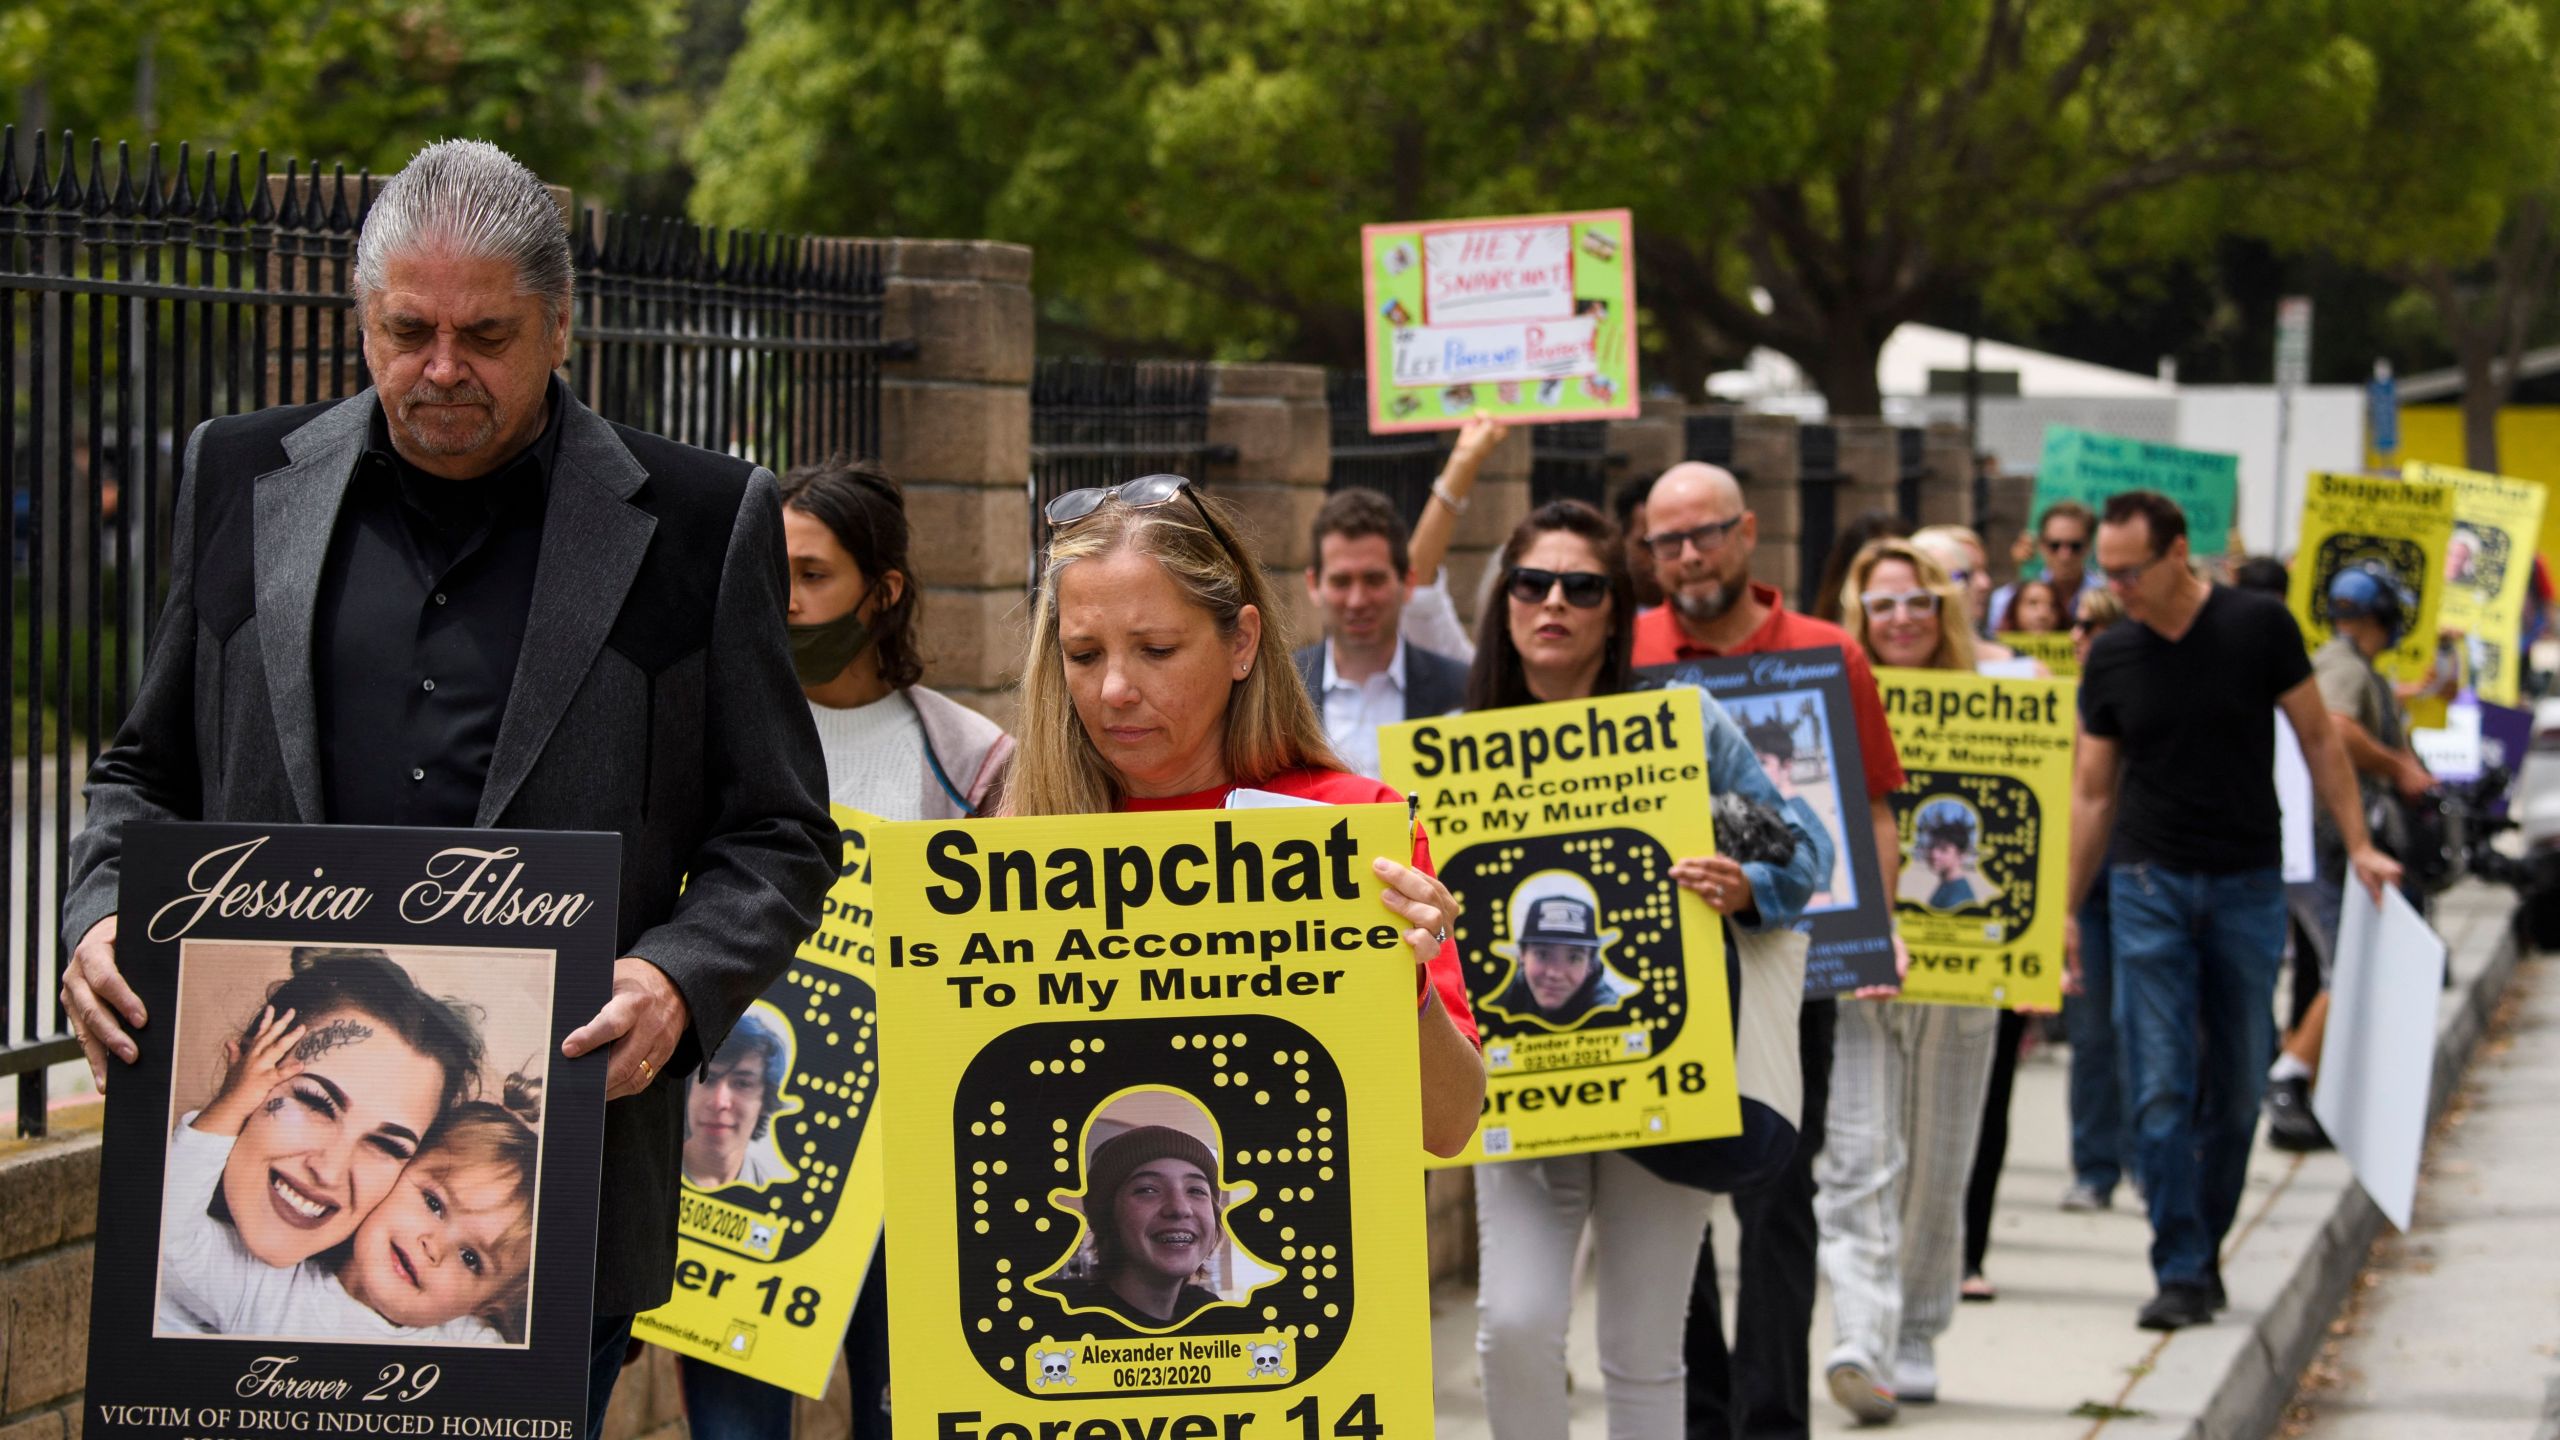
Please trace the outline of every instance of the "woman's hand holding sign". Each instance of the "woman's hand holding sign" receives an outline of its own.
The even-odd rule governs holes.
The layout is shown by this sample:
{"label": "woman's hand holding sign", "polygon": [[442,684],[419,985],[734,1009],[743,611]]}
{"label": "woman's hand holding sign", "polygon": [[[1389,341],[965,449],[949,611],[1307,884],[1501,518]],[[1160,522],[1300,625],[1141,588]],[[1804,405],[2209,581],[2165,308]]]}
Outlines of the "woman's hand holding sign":
{"label": "woman's hand holding sign", "polygon": [[1754,908],[1754,894],[1740,863],[1724,856],[1698,856],[1680,859],[1673,863],[1669,874],[1680,887],[1699,896],[1721,915],[1732,917]]}
{"label": "woman's hand holding sign", "polygon": [[1382,857],[1373,860],[1373,871],[1386,886],[1380,896],[1386,907],[1410,925],[1403,937],[1415,952],[1419,985],[1428,986],[1423,970],[1440,951],[1461,910],[1455,897],[1436,877],[1411,866]]}

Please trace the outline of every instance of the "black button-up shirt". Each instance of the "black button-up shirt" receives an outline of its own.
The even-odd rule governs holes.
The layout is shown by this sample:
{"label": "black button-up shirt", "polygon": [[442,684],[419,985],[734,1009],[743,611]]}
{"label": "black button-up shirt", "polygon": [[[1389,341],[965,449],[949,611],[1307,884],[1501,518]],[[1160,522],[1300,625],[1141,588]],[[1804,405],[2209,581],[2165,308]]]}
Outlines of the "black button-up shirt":
{"label": "black button-up shirt", "polygon": [[386,415],[377,407],[369,446],[349,484],[322,572],[313,635],[314,680],[325,818],[333,823],[465,827],[476,818],[526,629],[539,558],[544,514],[565,406],[556,377],[548,397],[549,420],[535,443],[490,474],[473,480],[447,480],[413,468],[392,449]]}

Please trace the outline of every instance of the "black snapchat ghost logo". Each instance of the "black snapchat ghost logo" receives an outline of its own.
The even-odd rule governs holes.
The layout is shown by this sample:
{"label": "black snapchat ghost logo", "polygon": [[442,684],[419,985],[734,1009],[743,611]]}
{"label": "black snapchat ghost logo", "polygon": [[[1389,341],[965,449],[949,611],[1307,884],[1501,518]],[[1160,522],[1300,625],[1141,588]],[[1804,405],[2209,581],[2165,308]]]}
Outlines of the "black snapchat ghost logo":
{"label": "black snapchat ghost logo", "polygon": [[759,1236],[753,1228],[731,1239],[700,1229],[687,1229],[686,1238],[762,1261],[777,1263],[794,1258],[816,1243],[840,1201],[875,1102],[877,1075],[876,1010],[872,985],[858,976],[795,959],[768,1002],[787,1017],[795,1044],[783,1094],[798,1099],[798,1109],[773,1117],[771,1134],[775,1147],[795,1174],[760,1190],[735,1184],[706,1193],[761,1216],[770,1233]]}
{"label": "black snapchat ghost logo", "polygon": [[1452,930],[1484,1040],[1555,1034],[1559,1028],[1527,1013],[1507,1014],[1485,1002],[1496,1000],[1518,973],[1511,940],[1512,898],[1525,879],[1559,869],[1586,880],[1598,901],[1597,926],[1618,935],[1604,956],[1612,971],[1637,983],[1617,1004],[1590,1012],[1580,1023],[1589,1027],[1649,1029],[1650,1045],[1605,1063],[1638,1063],[1670,1047],[1685,1025],[1688,1007],[1681,913],[1669,874],[1673,858],[1655,837],[1631,828],[1610,829],[1477,843],[1457,852],[1442,869],[1441,879],[1461,901],[1461,917]]}

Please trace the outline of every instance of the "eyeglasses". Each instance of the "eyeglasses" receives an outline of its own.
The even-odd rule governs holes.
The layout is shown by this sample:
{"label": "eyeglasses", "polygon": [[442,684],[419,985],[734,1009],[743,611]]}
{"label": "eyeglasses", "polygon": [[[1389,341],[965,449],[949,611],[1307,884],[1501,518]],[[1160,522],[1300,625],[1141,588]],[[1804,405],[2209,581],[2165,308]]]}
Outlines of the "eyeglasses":
{"label": "eyeglasses", "polygon": [[1563,572],[1515,566],[1507,580],[1507,592],[1511,598],[1524,604],[1542,604],[1560,584],[1567,604],[1580,609],[1597,608],[1609,598],[1610,584],[1607,574],[1595,572]]}
{"label": "eyeglasses", "polygon": [[1240,569],[1247,563],[1239,546],[1210,511],[1185,476],[1158,472],[1116,486],[1079,488],[1056,496],[1043,507],[1043,516],[1053,528],[1062,529],[1092,516],[1105,504],[1115,499],[1131,509],[1150,508],[1168,503],[1178,495],[1189,499],[1203,522]]}
{"label": "eyeglasses", "polygon": [[2101,570],[2101,574],[2110,586],[2117,589],[2130,589],[2137,585],[2148,571],[2169,557],[2166,553],[2154,555],[2134,565]]}
{"label": "eyeglasses", "polygon": [[1951,582],[1958,587],[1964,587],[1968,585],[1975,572],[1969,569],[1955,569],[1948,572]]}
{"label": "eyeglasses", "polygon": [[2048,538],[2040,541],[2043,548],[2049,552],[2060,554],[2079,554],[2086,550],[2088,543],[2085,539],[2077,540],[2061,540]]}
{"label": "eyeglasses", "polygon": [[1910,591],[1901,593],[1867,592],[1860,596],[1861,605],[1870,618],[1882,619],[1899,612],[1925,616],[1936,614],[1941,600],[1936,593],[1925,591]]}
{"label": "eyeglasses", "polygon": [[1651,534],[1644,537],[1644,542],[1657,560],[1665,562],[1677,561],[1686,546],[1694,544],[1702,556],[1712,554],[1722,547],[1729,535],[1740,525],[1745,516],[1738,514],[1725,520],[1710,522],[1686,530]]}

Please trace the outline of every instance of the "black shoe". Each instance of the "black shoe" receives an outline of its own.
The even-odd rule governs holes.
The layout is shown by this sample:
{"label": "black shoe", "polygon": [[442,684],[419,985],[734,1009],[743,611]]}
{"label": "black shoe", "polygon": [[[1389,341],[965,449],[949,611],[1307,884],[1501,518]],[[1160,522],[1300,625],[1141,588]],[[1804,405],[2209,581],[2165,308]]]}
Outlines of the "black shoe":
{"label": "black shoe", "polygon": [[2212,1293],[2203,1285],[2178,1282],[2162,1284],[2158,1294],[2140,1310],[2137,1320],[2139,1328],[2156,1331],[2174,1331],[2193,1325],[2209,1323],[2212,1318]]}
{"label": "black shoe", "polygon": [[2218,1271],[2207,1278],[2204,1288],[2208,1306],[2213,1314],[2218,1315],[2229,1307],[2228,1297],[2222,1280]]}
{"label": "black shoe", "polygon": [[2311,1080],[2303,1077],[2289,1077],[2270,1082],[2263,1101],[2270,1129],[2269,1142],[2277,1149],[2297,1153],[2329,1150],[2333,1144],[2312,1112],[2310,1101]]}

